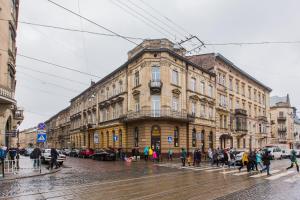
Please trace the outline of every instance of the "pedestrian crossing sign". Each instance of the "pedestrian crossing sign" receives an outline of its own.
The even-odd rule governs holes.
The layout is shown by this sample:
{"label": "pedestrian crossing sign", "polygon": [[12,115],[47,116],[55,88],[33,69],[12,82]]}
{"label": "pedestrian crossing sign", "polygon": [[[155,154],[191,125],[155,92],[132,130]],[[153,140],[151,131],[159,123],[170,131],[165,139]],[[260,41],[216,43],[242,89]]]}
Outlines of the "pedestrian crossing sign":
{"label": "pedestrian crossing sign", "polygon": [[47,135],[45,134],[37,134],[37,142],[43,143],[46,142],[47,138]]}

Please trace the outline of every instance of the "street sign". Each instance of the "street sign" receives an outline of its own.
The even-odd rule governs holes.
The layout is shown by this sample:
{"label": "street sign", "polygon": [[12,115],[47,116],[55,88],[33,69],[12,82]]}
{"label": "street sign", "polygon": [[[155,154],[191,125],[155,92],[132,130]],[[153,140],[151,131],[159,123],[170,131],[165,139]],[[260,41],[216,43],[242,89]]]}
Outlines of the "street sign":
{"label": "street sign", "polygon": [[98,133],[94,133],[94,144],[99,144],[99,137]]}
{"label": "street sign", "polygon": [[47,138],[47,135],[45,134],[37,134],[37,142],[43,143],[46,142]]}
{"label": "street sign", "polygon": [[118,136],[114,136],[113,140],[114,138],[114,141],[117,141],[118,140]]}
{"label": "street sign", "polygon": [[168,136],[168,143],[172,143],[172,136]]}
{"label": "street sign", "polygon": [[37,134],[46,134],[46,130],[37,130]]}
{"label": "street sign", "polygon": [[37,127],[38,130],[46,130],[46,124],[44,123],[39,123]]}

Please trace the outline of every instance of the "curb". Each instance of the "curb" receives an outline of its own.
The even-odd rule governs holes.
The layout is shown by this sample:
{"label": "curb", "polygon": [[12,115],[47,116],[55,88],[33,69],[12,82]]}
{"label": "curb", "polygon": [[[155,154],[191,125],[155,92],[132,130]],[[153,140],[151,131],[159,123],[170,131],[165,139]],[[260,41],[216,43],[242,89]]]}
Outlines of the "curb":
{"label": "curb", "polygon": [[51,171],[45,173],[37,174],[26,176],[15,177],[9,178],[0,178],[0,182],[2,181],[6,181],[15,180],[29,178],[41,176],[52,174],[56,173],[60,171],[61,171],[61,167],[60,169]]}

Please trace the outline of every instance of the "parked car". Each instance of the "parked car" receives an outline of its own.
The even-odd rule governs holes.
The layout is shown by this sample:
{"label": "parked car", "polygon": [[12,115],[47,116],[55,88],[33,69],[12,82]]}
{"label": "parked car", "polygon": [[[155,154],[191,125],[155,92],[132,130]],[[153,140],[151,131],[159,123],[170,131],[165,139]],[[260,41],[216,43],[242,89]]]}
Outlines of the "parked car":
{"label": "parked car", "polygon": [[282,159],[282,151],[280,147],[276,146],[267,146],[263,149],[266,151],[266,150],[271,152],[270,153],[270,154],[273,160],[278,159]]}
{"label": "parked car", "polygon": [[[44,149],[42,152],[41,159],[42,163],[49,163],[49,162],[51,159],[51,149]],[[59,155],[57,159],[57,161],[61,166],[66,159],[66,156],[62,154],[62,152],[58,150]]]}
{"label": "parked car", "polygon": [[109,149],[99,149],[95,151],[94,154],[90,155],[91,158],[95,160],[106,161],[110,160],[111,161],[115,161],[116,159],[116,154],[113,150]]}
{"label": "parked car", "polygon": [[81,150],[78,155],[78,157],[87,158],[88,158],[95,153],[93,149],[87,148],[88,149]]}
{"label": "parked car", "polygon": [[29,147],[25,149],[24,156],[30,156],[30,154],[31,154],[33,150],[34,149]]}
{"label": "parked car", "polygon": [[62,150],[61,150],[64,155],[69,156],[69,155],[71,151],[70,149],[64,149]]}
{"label": "parked car", "polygon": [[72,149],[69,154],[70,157],[78,157],[80,150],[76,149]]}
{"label": "parked car", "polygon": [[282,158],[289,158],[291,153],[291,149],[282,149]]}
{"label": "parked car", "polygon": [[244,152],[245,151],[236,151],[235,153],[234,151],[236,163],[237,166],[241,166],[242,164],[242,159]]}

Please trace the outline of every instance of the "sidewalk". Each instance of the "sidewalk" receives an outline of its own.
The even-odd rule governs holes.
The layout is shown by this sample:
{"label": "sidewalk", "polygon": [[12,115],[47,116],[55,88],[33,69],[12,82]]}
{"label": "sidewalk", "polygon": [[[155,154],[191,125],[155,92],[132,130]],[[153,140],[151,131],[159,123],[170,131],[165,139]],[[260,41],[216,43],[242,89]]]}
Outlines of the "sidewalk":
{"label": "sidewalk", "polygon": [[0,181],[11,180],[26,178],[45,175],[55,173],[61,170],[61,168],[57,169],[50,170],[46,169],[47,165],[42,165],[41,167],[41,171],[38,167],[38,169],[34,169],[33,166],[33,161],[28,157],[21,156],[19,163],[20,169],[17,169],[13,172],[6,172],[4,178],[3,177],[1,173],[0,176]]}

